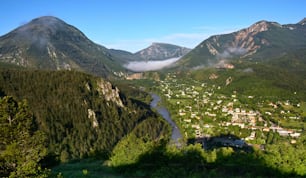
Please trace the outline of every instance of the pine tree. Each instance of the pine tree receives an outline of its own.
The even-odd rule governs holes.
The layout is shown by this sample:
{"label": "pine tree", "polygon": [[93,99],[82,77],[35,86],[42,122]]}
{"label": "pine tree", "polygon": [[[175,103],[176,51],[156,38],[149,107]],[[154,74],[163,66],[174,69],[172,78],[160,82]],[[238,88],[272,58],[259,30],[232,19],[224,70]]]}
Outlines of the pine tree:
{"label": "pine tree", "polygon": [[28,108],[26,101],[18,102],[11,97],[5,97],[0,100],[0,124],[1,128],[0,135],[0,164],[1,168],[0,177],[46,177],[48,172],[42,169],[39,163],[47,154],[47,150],[45,146],[46,140],[45,134],[41,132],[36,130],[33,117]]}

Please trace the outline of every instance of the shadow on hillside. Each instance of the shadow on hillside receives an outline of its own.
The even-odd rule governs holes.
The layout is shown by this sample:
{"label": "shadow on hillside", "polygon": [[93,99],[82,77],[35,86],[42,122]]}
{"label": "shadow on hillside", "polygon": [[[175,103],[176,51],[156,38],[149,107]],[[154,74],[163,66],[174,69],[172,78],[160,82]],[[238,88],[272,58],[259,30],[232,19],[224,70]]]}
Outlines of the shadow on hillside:
{"label": "shadow on hillside", "polygon": [[236,142],[232,141],[240,138],[232,135],[231,136],[227,135],[226,137],[222,136],[212,138],[206,143],[211,143],[208,149],[204,150],[200,145],[195,145],[191,144],[185,148],[179,149],[175,148],[167,149],[165,143],[157,145],[152,149],[144,154],[141,155],[136,163],[129,165],[123,165],[114,168],[116,171],[122,173],[128,177],[171,177],[175,178],[180,177],[253,177],[300,177],[293,174],[285,174],[278,170],[268,167],[267,165],[250,146],[246,145],[242,147],[236,147],[236,145],[230,145],[227,147],[221,144],[231,144]]}
{"label": "shadow on hillside", "polygon": [[235,135],[229,134],[223,135],[225,134],[217,136],[211,137],[203,137],[191,139],[188,139],[187,143],[190,144],[194,144],[198,143],[202,145],[202,148],[208,151],[212,151],[211,150],[223,147],[230,147],[237,152],[238,151],[244,151],[248,153],[252,153],[254,150],[252,146],[247,144],[245,141]]}

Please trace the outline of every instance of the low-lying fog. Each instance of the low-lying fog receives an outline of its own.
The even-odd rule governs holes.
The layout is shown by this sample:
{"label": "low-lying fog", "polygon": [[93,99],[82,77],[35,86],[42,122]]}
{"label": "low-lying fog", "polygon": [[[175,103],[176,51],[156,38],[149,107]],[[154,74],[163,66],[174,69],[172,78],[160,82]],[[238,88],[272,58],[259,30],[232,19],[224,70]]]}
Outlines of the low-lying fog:
{"label": "low-lying fog", "polygon": [[123,66],[126,68],[135,72],[155,71],[158,70],[159,70],[169,66],[179,60],[182,57],[178,57],[176,58],[172,58],[160,61],[134,61],[129,63]]}

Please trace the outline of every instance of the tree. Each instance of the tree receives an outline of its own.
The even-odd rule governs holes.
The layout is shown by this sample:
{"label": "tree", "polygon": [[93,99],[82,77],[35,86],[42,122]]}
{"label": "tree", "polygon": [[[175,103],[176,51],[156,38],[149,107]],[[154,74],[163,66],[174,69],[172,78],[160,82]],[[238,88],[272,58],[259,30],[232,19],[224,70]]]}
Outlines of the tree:
{"label": "tree", "polygon": [[0,124],[1,128],[0,133],[0,161],[1,169],[0,176],[3,177],[47,177],[47,170],[42,169],[39,163],[47,154],[47,150],[45,146],[46,140],[45,134],[39,131],[35,128],[35,124],[34,119],[32,115],[29,111],[26,101],[18,102],[11,97],[7,96],[0,100]]}

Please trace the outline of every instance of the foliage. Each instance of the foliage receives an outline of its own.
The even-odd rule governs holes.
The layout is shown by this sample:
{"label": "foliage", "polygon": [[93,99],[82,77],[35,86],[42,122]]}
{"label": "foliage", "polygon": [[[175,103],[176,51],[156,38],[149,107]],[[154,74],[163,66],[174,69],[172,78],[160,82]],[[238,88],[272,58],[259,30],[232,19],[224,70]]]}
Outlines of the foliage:
{"label": "foliage", "polygon": [[[120,142],[113,148],[112,155],[110,159],[110,165],[115,167],[122,166],[127,166],[136,163],[141,155],[147,152],[153,148],[158,143],[167,141],[170,138],[164,137],[170,135],[170,130],[169,126],[164,124],[165,121],[161,120],[156,120],[151,118],[140,124],[128,135],[124,138],[120,140]],[[153,122],[157,122],[156,127],[157,131],[154,132],[150,131],[155,128],[149,128],[153,126]],[[161,132],[156,132],[159,130]]]}
{"label": "foliage", "polygon": [[5,176],[14,177],[47,177],[48,171],[42,168],[39,162],[47,155],[46,142],[47,136],[42,132],[37,130],[32,113],[30,112],[26,101],[18,102],[11,97],[5,97],[0,100],[0,123],[1,127],[0,136],[0,165],[1,169],[0,174],[1,177]]}
{"label": "foliage", "polygon": [[293,173],[301,176],[305,176],[306,174],[305,159],[306,161],[305,137],[306,139],[305,135],[299,139],[299,141],[296,145],[292,145],[288,143],[284,143],[280,142],[272,145],[267,145],[265,154],[263,157],[265,160],[267,165],[279,170],[283,173]]}
{"label": "foliage", "polygon": [[[306,70],[299,70],[298,74],[295,70],[281,68],[273,63],[274,66],[265,63],[245,61],[241,61],[237,62],[233,61],[234,66],[235,64],[235,69],[203,69],[190,72],[189,77],[188,74],[181,77],[187,78],[190,77],[202,82],[206,82],[210,84],[223,87],[219,92],[227,95],[231,95],[234,91],[246,96],[252,95],[253,96],[262,96],[262,98],[268,98],[272,100],[277,100],[286,99],[289,97],[294,100],[302,100],[306,99],[305,91],[303,92],[306,87],[305,77],[306,75]],[[226,85],[226,80],[230,77],[232,78],[232,82],[228,85]],[[208,79],[213,73],[218,77],[215,79]],[[294,92],[298,93],[295,96]]]}
{"label": "foliage", "polygon": [[[114,169],[118,172],[128,177],[207,177],[285,177],[289,176],[294,177],[297,175],[291,172],[282,172],[266,164],[263,160],[261,152],[257,151],[253,153],[247,153],[242,151],[238,152],[234,152],[232,148],[223,147],[211,150],[212,151],[205,151],[199,144],[195,145],[191,145],[181,148],[167,145],[162,142],[159,142],[147,147],[148,151],[138,156],[138,159],[133,158],[133,163],[117,165]],[[132,153],[134,148],[138,149],[140,147],[129,147],[129,152]],[[125,157],[116,157],[119,159],[126,162]]]}
{"label": "foliage", "polygon": [[[48,138],[48,151],[52,157],[59,161],[66,162],[73,159],[77,159],[92,156],[108,157],[112,150],[119,140],[132,131],[138,124],[147,122],[145,130],[139,129],[139,134],[143,134],[147,133],[155,138],[164,133],[162,130],[166,123],[159,122],[156,115],[151,111],[149,106],[135,99],[127,98],[123,92],[118,93],[124,106],[122,107],[112,100],[107,100],[107,96],[100,92],[101,88],[98,82],[108,83],[100,78],[74,71],[41,71],[19,70],[0,70],[0,92],[4,95],[10,95],[20,100],[27,99],[29,107],[33,112],[39,130],[45,132]],[[95,119],[89,117],[89,109],[93,111],[96,119],[97,126],[94,126]],[[116,92],[115,86],[104,84],[108,87],[103,89]],[[146,121],[149,117],[156,122]],[[47,164],[53,161],[48,159]]]}
{"label": "foliage", "polygon": [[52,167],[52,172],[50,177],[55,178],[82,178],[86,177],[95,178],[107,177],[112,178],[122,178],[123,176],[117,173],[109,167],[104,164],[104,160],[93,159],[91,158],[86,158],[88,159],[83,159],[81,160],[68,163],[61,164],[53,168]]}

